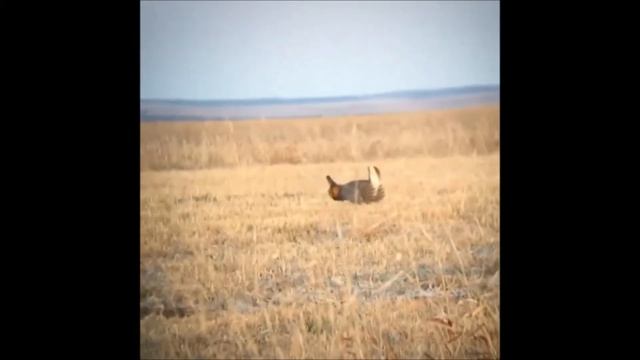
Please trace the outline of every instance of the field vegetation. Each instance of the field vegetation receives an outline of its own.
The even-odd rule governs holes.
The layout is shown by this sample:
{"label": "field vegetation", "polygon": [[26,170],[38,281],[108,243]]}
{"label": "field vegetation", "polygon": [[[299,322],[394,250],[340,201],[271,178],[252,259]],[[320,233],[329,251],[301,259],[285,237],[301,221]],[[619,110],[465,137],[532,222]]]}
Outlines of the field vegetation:
{"label": "field vegetation", "polygon": [[[500,288],[499,107],[489,106],[454,110],[314,119],[141,123],[140,345],[142,358],[417,358],[454,359],[498,358],[500,354]],[[375,165],[380,169],[387,196],[379,203],[360,205],[333,201],[327,193],[326,174],[341,182],[367,177],[366,166]]]}

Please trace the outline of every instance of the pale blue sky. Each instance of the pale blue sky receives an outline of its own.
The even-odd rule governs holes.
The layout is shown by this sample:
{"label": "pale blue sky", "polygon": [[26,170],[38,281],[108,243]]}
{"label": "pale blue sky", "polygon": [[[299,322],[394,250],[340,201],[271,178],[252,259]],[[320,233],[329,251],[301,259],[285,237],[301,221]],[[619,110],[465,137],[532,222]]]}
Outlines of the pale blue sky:
{"label": "pale blue sky", "polygon": [[473,85],[499,84],[499,1],[418,1],[414,2],[380,1],[365,2],[293,1],[268,2],[264,1],[196,1],[142,1],[141,6],[141,97],[164,99],[228,99],[282,97],[313,97],[370,94],[400,90],[427,89]]}

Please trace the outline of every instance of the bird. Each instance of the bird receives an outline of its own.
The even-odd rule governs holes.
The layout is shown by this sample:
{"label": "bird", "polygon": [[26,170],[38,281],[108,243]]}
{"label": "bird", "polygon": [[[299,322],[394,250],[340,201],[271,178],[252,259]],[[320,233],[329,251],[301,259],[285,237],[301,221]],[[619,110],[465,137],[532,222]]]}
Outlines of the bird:
{"label": "bird", "polygon": [[356,180],[348,182],[344,184],[337,184],[329,175],[325,176],[329,184],[328,194],[334,201],[346,201],[357,204],[366,204],[381,201],[385,196],[385,191],[381,181],[380,170],[375,166],[368,166],[368,173],[369,175],[367,180]]}

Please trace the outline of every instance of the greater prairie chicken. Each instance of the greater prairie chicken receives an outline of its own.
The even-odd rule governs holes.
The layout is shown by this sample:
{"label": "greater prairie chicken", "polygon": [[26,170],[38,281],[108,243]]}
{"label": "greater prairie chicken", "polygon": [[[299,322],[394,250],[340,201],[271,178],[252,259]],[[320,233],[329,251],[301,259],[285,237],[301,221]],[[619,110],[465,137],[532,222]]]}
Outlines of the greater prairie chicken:
{"label": "greater prairie chicken", "polygon": [[378,168],[374,166],[369,166],[368,171],[369,175],[368,180],[356,180],[343,184],[337,184],[329,175],[325,176],[330,186],[328,192],[331,198],[337,201],[349,201],[358,204],[376,202],[382,200],[385,196],[385,192],[380,179],[380,172]]}

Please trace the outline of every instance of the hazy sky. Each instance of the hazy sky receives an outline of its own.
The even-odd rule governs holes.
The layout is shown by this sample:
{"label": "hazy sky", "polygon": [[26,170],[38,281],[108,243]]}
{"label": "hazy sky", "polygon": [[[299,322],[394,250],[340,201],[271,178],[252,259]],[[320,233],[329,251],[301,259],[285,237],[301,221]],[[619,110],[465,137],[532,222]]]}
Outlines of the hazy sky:
{"label": "hazy sky", "polygon": [[371,94],[399,90],[436,88],[483,84],[499,84],[499,1],[419,1],[415,2],[279,1],[274,2],[224,1],[197,2],[143,1],[141,7],[141,98],[208,99],[224,99],[282,97],[308,97]]}

